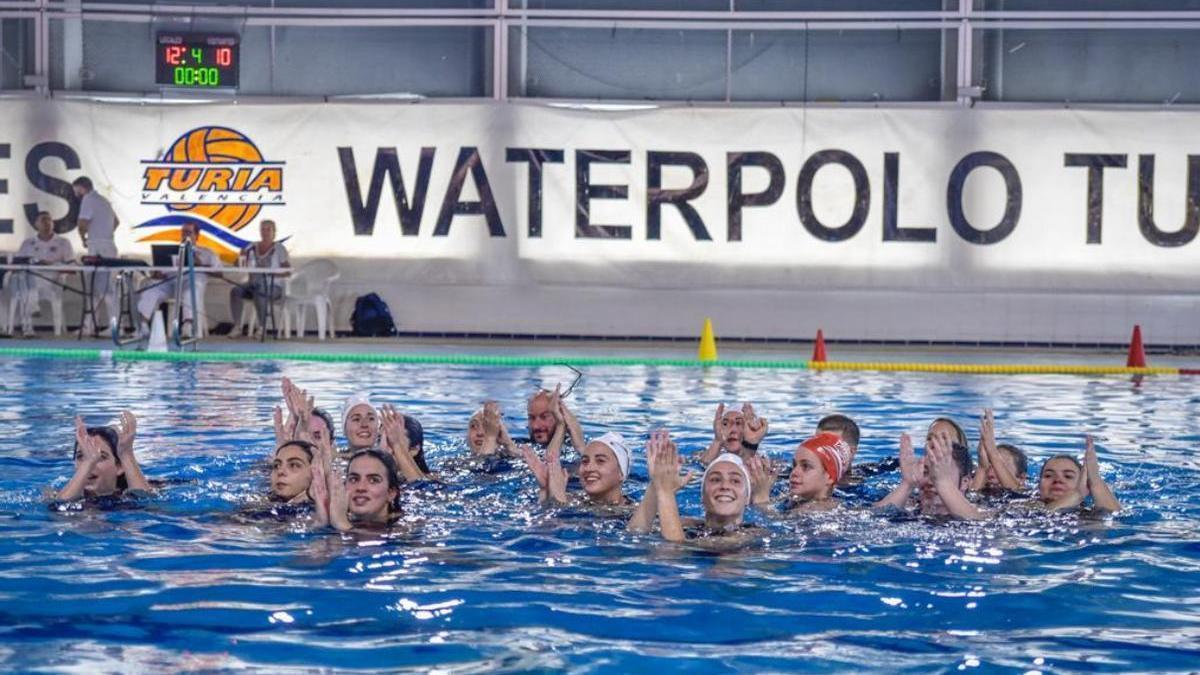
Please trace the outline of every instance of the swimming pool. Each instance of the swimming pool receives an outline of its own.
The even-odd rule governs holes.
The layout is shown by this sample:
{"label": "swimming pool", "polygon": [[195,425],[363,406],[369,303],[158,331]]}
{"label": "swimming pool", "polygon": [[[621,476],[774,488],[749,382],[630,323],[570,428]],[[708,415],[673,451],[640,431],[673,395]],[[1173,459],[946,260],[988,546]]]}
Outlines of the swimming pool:
{"label": "swimming pool", "polygon": [[[781,457],[828,412],[848,412],[864,427],[859,460],[893,455],[899,432],[921,434],[931,417],[947,413],[967,423],[974,441],[979,408],[995,407],[998,438],[1028,448],[1034,461],[1060,451],[1080,451],[1084,431],[1099,435],[1101,466],[1127,510],[1101,522],[1062,516],[949,525],[892,521],[863,512],[772,525],[766,548],[728,555],[711,554],[623,533],[621,522],[538,509],[533,482],[524,470],[491,475],[446,471],[446,487],[406,495],[406,510],[421,523],[415,533],[390,540],[342,537],[236,514],[264,490],[262,462],[272,447],[269,422],[281,375],[293,377],[332,410],[359,386],[421,419],[433,468],[463,452],[467,417],[484,398],[501,401],[514,434],[523,428],[523,400],[537,385],[571,381],[568,369],[260,362],[219,363],[89,362],[8,359],[0,361],[0,413],[8,430],[0,448],[0,663],[6,671],[216,668],[437,668],[449,671],[607,670],[816,671],[993,669],[1122,671],[1195,669],[1200,653],[1200,463],[1192,453],[1200,436],[1200,396],[1187,379],[1049,376],[990,376],[673,367],[590,367],[569,400],[591,435],[610,428],[639,439],[652,426],[666,426],[688,451],[707,443],[715,403],[749,399],[771,423],[767,446]],[[47,510],[41,491],[70,475],[71,413],[83,410],[91,423],[106,422],[126,406],[140,414],[138,454],[148,475],[179,481],[142,508],[59,513]],[[647,479],[638,442],[630,492],[639,497]],[[681,493],[684,514],[699,513],[698,490]],[[868,492],[883,496],[895,475],[877,478]]]}

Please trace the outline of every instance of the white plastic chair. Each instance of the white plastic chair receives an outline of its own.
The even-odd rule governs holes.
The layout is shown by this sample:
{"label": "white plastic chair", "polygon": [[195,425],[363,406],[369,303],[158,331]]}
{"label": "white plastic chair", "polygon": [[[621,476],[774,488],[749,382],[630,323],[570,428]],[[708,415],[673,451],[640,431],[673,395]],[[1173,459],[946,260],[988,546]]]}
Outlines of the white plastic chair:
{"label": "white plastic chair", "polygon": [[340,272],[335,263],[327,259],[317,259],[302,265],[289,278],[284,297],[284,312],[295,312],[296,319],[295,328],[297,336],[303,336],[306,326],[308,306],[315,308],[317,319],[318,339],[324,340],[327,333],[333,339],[333,327],[330,318],[332,314],[332,288],[335,281],[340,278]]}
{"label": "white plastic chair", "polygon": [[14,334],[16,327],[16,318],[23,310],[23,306],[27,303],[32,303],[32,310],[36,311],[39,303],[44,301],[50,305],[53,323],[54,335],[59,336],[64,333],[63,312],[63,291],[61,287],[44,288],[40,289],[35,287],[19,290],[14,288],[14,279],[10,277],[6,282],[4,292],[8,305],[5,312],[3,329],[9,334]]}

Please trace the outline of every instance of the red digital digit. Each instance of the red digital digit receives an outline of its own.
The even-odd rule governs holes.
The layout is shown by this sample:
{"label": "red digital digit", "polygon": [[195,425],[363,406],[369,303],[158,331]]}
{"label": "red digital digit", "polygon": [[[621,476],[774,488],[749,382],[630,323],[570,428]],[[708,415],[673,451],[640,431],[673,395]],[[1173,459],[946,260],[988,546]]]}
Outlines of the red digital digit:
{"label": "red digital digit", "polygon": [[180,65],[180,58],[184,50],[184,47],[172,45],[166,47],[165,56],[167,63],[173,65]]}
{"label": "red digital digit", "polygon": [[221,66],[227,66],[231,65],[232,56],[230,47],[221,47],[216,50],[215,56],[217,64]]}

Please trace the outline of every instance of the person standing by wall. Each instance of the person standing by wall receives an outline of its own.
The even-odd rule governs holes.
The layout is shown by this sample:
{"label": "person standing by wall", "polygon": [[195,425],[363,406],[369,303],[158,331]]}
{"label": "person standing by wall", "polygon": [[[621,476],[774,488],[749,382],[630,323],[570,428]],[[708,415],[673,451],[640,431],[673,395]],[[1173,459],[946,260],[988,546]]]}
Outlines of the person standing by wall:
{"label": "person standing by wall", "polygon": [[[114,233],[119,224],[119,220],[115,214],[109,201],[95,191],[93,183],[87,176],[80,176],[74,180],[72,184],[75,195],[80,201],[80,206],[77,224],[82,245],[86,248],[87,255],[105,258],[116,258],[118,254],[114,239]],[[118,316],[115,288],[111,283],[111,273],[104,271],[100,271],[93,274],[92,301],[98,296],[103,295],[109,321],[114,321]],[[94,312],[92,316],[93,331],[99,333],[99,328]]]}

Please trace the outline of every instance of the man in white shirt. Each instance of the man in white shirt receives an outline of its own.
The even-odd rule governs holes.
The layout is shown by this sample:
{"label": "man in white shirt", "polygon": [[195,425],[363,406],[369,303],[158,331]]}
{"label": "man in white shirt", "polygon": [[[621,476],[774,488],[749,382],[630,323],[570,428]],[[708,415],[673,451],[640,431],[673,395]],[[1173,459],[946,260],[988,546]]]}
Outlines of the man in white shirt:
{"label": "man in white shirt", "polygon": [[[55,233],[53,227],[53,221],[48,212],[43,211],[38,213],[35,222],[37,233],[24,241],[19,250],[17,256],[28,258],[31,263],[51,265],[68,263],[74,257],[73,247],[67,239]],[[41,274],[21,273],[14,276],[14,290],[18,293],[22,306],[22,319],[23,335],[33,336],[32,317],[40,297],[52,302],[61,297],[63,287],[53,281],[52,277],[61,277],[62,274]]]}
{"label": "man in white shirt", "polygon": [[[115,259],[118,255],[114,240],[114,231],[119,225],[119,220],[115,214],[109,201],[95,191],[91,179],[84,176],[75,179],[72,184],[75,195],[80,199],[80,207],[77,219],[77,225],[82,245],[86,247],[87,255]],[[106,271],[97,271],[93,277],[93,298],[103,295],[110,322],[118,318],[115,286],[110,283],[110,273]],[[93,328],[98,332],[95,314],[93,316]]]}
{"label": "man in white shirt", "polygon": [[[192,290],[189,281],[191,277],[185,272],[182,281],[174,274],[165,277],[157,273],[151,285],[140,292],[137,307],[140,318],[141,331],[143,335],[149,335],[149,325],[153,314],[164,301],[175,296],[180,283],[182,286],[182,308],[183,326],[181,333],[189,335],[195,332],[189,327],[193,322]],[[211,250],[198,246],[198,227],[193,223],[185,223],[181,229],[185,247],[188,243],[192,246],[194,267],[222,267],[221,259]],[[203,309],[207,280],[210,273],[196,272],[194,276],[195,282],[195,298],[197,306]],[[177,255],[174,264],[179,264]]]}

